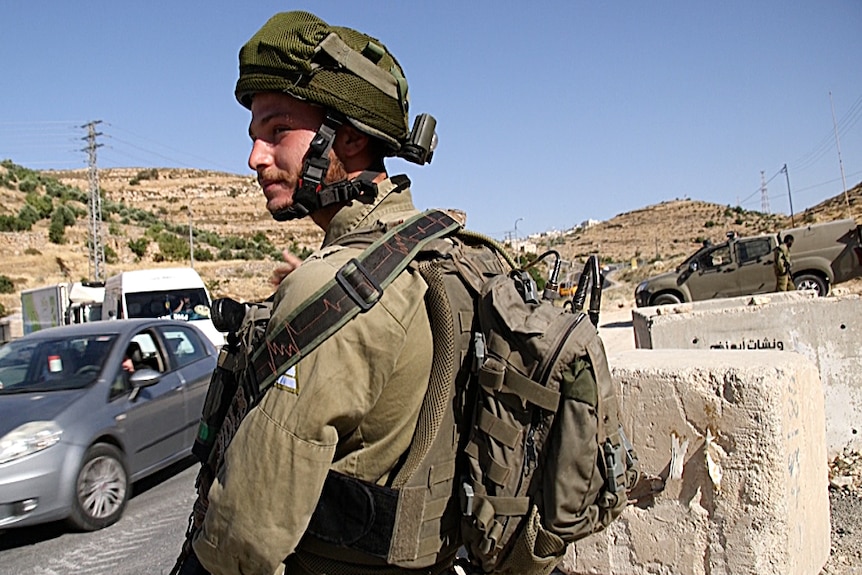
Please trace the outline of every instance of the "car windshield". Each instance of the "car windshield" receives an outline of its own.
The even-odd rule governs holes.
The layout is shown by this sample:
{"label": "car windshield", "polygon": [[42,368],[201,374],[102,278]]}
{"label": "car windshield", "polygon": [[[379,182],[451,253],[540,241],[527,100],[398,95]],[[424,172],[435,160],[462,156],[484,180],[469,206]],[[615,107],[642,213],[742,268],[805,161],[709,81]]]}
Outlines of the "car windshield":
{"label": "car windshield", "polygon": [[133,293],[127,293],[125,297],[129,318],[157,318],[190,321],[210,318],[210,309],[206,291],[202,287],[201,288],[187,289]]}
{"label": "car windshield", "polygon": [[0,394],[38,392],[83,388],[95,381],[105,364],[109,353],[115,339],[115,335],[89,335],[47,339],[26,339],[15,340],[0,348]]}

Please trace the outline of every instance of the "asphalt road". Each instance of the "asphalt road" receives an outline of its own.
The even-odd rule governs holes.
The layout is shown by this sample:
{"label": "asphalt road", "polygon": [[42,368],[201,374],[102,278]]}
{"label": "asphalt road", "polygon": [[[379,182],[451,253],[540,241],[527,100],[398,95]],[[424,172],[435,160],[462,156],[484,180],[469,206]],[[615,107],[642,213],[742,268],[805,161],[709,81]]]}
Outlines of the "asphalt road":
{"label": "asphalt road", "polygon": [[112,526],[100,531],[89,533],[72,532],[60,522],[27,528],[11,529],[0,533],[0,575],[163,575],[169,573],[179,552],[194,499],[194,483],[197,467],[189,461],[172,467],[154,477],[135,484],[132,497],[121,520]]}

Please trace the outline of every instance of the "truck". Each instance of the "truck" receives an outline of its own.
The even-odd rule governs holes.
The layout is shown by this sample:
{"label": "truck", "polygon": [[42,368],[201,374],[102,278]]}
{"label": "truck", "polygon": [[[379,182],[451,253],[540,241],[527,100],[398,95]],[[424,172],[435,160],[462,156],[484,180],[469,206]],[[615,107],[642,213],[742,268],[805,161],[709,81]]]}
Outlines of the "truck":
{"label": "truck", "polygon": [[716,244],[706,244],[687,258],[673,271],[648,278],[635,288],[636,306],[641,307],[749,295],[771,292],[775,290],[774,250],[786,235],[793,235],[795,241],[790,251],[792,264],[791,274],[796,288],[814,290],[820,296],[826,296],[834,285],[862,276],[862,226],[856,224],[855,219],[843,219],[787,229],[776,233],[745,237],[729,232],[726,241]]}
{"label": "truck", "polygon": [[93,321],[101,319],[101,307],[104,296],[104,285],[100,283],[71,282],[55,284],[21,291],[23,335],[51,327]]}
{"label": "truck", "polygon": [[200,275],[191,267],[159,268],[124,271],[108,278],[105,283],[105,295],[102,310],[102,319],[109,320],[130,318],[164,318],[190,322],[201,330],[217,348],[225,343],[225,334],[216,329],[211,318],[211,298]]}

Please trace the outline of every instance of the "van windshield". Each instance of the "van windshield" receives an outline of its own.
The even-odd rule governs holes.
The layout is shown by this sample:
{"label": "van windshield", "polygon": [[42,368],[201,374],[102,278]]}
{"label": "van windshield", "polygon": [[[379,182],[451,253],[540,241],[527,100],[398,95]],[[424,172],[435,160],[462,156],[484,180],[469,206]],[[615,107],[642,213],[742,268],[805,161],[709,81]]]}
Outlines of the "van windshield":
{"label": "van windshield", "polygon": [[205,289],[201,288],[188,288],[126,294],[127,318],[159,318],[191,321],[210,318],[210,305]]}

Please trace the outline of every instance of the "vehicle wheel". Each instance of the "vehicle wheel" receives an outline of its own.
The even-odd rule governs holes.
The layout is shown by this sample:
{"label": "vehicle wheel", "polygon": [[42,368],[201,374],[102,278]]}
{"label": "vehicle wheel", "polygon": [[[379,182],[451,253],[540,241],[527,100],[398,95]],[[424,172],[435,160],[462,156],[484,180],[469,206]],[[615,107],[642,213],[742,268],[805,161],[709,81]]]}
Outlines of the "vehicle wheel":
{"label": "vehicle wheel", "polygon": [[653,305],[678,304],[682,302],[679,297],[672,293],[662,293],[654,297],[651,303]]}
{"label": "vehicle wheel", "polygon": [[104,528],[116,522],[124,511],[129,495],[128,475],[123,460],[122,453],[114,446],[107,444],[96,444],[87,450],[77,477],[71,515],[68,521],[76,528],[87,531],[92,531]]}
{"label": "vehicle wheel", "polygon": [[812,274],[802,274],[793,279],[795,286],[797,290],[803,290],[808,289],[816,291],[818,296],[822,297],[828,294],[828,284],[822,277]]}

